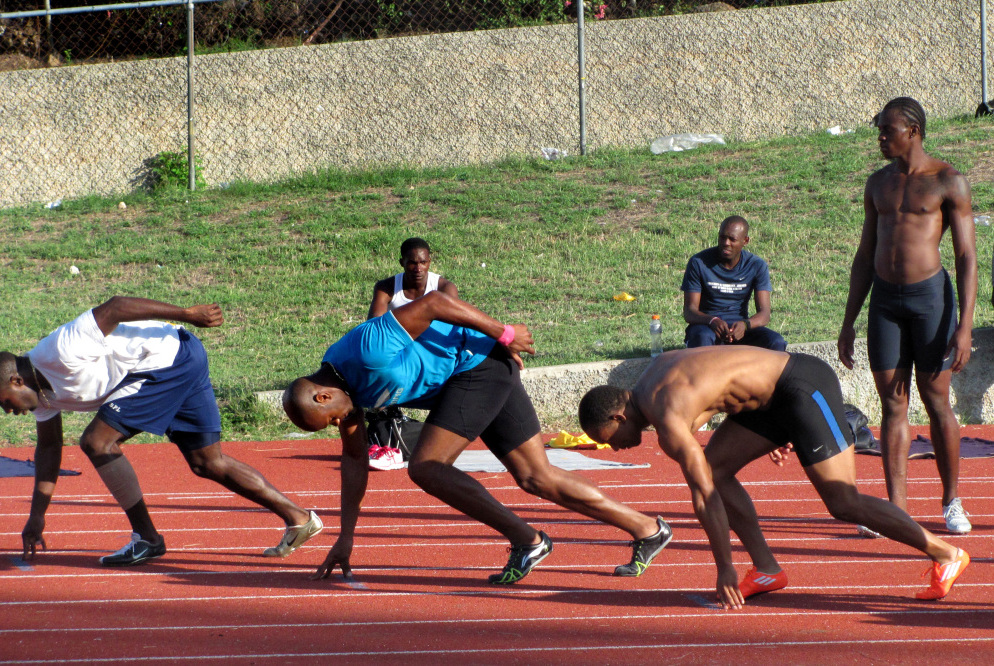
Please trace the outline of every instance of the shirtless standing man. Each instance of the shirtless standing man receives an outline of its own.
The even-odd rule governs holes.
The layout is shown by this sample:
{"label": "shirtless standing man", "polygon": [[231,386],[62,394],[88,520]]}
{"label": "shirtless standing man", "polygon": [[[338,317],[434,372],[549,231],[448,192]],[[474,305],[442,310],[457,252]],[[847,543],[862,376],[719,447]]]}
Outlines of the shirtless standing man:
{"label": "shirtless standing man", "polygon": [[[580,425],[591,438],[620,450],[640,445],[644,428],[654,426],[661,450],[679,464],[692,494],[694,510],[708,537],[718,570],[717,597],[723,608],[741,608],[744,598],[786,587],[788,578],[777,562],[760,529],[754,504],[735,475],[748,463],[769,454],[780,460],[790,442],[813,486],[834,518],[849,522],[860,522],[892,539],[925,553],[932,561],[930,587],[916,594],[918,599],[939,599],[947,594],[970,561],[966,552],[941,540],[924,529],[893,503],[860,493],[856,487],[853,436],[846,420],[838,378],[825,362],[809,355],[785,353],[747,346],[721,346],[676,350],[659,355],[629,391],[613,386],[599,386],[586,393],[579,405]],[[737,534],[754,564],[739,584],[732,561],[729,527]],[[703,449],[693,436],[698,428],[720,411],[728,415]]]}
{"label": "shirtless standing man", "polygon": [[[875,119],[881,153],[892,163],[869,176],[864,195],[865,219],[859,244],[852,266],[848,299],[838,342],[839,359],[852,369],[855,336],[854,323],[870,290],[867,338],[869,363],[882,404],[881,444],[885,477],[889,499],[905,511],[907,506],[907,463],[910,444],[908,406],[911,375],[914,364],[916,384],[929,418],[938,471],[943,487],[942,506],[947,529],[959,535],[973,529],[958,496],[960,428],[950,403],[950,376],[965,366],[971,354],[973,316],[977,290],[977,264],[970,189],[967,179],[947,163],[928,156],[923,149],[926,123],[924,109],[913,98],[892,99]],[[939,243],[946,229],[950,230],[954,254],[959,305],[959,320],[951,281],[940,260]]]}

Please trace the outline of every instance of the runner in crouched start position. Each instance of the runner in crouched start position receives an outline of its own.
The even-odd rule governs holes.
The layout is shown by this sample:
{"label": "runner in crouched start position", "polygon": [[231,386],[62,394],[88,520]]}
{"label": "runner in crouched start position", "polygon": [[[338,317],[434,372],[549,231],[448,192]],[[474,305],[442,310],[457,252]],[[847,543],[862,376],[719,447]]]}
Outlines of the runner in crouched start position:
{"label": "runner in crouched start position", "polygon": [[362,409],[394,404],[431,409],[407,468],[410,478],[426,492],[504,535],[511,543],[509,560],[502,571],[488,577],[491,584],[511,584],[521,579],[554,549],[552,541],[491,496],[480,483],[454,466],[457,456],[479,436],[525,491],[628,532],[634,538],[632,561],[615,569],[615,576],[639,576],[670,540],[673,532],[661,518],[654,520],[610,498],[587,479],[550,465],[544,449],[538,419],[520,380],[521,352],[534,353],[532,336],[525,325],[505,326],[467,303],[436,290],[404,306],[358,325],[328,349],[318,372],[297,379],[284,391],[283,404],[288,417],[299,427],[310,432],[337,425],[343,441],[341,534],[314,577],[325,578],[338,566],[348,576],[354,535],[368,476],[366,433]]}
{"label": "runner in crouched start position", "polygon": [[[630,391],[610,386],[595,387],[584,396],[579,407],[580,424],[590,437],[620,450],[641,444],[642,430],[650,424],[656,429],[661,450],[679,463],[692,493],[695,513],[706,531],[718,569],[717,598],[724,608],[740,608],[747,597],[787,587],[787,579],[764,538],[752,500],[735,476],[747,463],[769,454],[780,463],[791,443],[808,477],[833,517],[851,523],[861,523],[889,538],[922,551],[932,560],[930,587],[916,595],[918,599],[939,599],[947,594],[970,561],[966,552],[933,536],[893,503],[858,492],[855,481],[853,437],[847,423],[838,379],[828,365],[815,357],[744,347],[707,347],[666,352],[653,362]],[[729,527],[737,534],[754,564],[739,584],[732,563]],[[729,414],[703,449],[692,434],[719,411]]]}
{"label": "runner in crouched start position", "polygon": [[43,536],[45,517],[58,479],[63,443],[62,411],[98,412],[80,437],[80,446],[130,521],[133,532],[130,542],[117,552],[99,559],[104,566],[136,565],[166,554],[165,542],[149,515],[135,471],[119,446],[140,431],[167,436],[179,448],[192,471],[277,514],[287,525],[280,544],[263,552],[266,557],[285,557],[323,529],[318,516],[297,506],[277,490],[255,469],[222,453],[219,442],[221,429],[220,416],[209,375],[207,357],[202,343],[184,328],[148,319],[156,317],[208,328],[223,324],[221,308],[215,303],[184,308],[152,300],[116,296],[55,330],[23,357],[0,351],[0,404],[6,413],[25,414],[33,411],[37,427],[35,486],[28,520],[22,533],[24,559],[34,558],[37,546],[47,547]]}

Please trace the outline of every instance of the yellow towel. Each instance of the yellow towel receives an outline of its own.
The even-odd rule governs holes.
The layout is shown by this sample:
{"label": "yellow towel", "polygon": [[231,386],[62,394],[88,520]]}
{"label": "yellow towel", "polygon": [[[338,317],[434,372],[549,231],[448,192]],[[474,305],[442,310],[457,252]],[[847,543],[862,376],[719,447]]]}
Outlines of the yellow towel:
{"label": "yellow towel", "polygon": [[574,448],[599,449],[610,448],[609,444],[600,444],[594,441],[585,434],[575,436],[562,430],[557,437],[547,443],[548,446],[554,448]]}

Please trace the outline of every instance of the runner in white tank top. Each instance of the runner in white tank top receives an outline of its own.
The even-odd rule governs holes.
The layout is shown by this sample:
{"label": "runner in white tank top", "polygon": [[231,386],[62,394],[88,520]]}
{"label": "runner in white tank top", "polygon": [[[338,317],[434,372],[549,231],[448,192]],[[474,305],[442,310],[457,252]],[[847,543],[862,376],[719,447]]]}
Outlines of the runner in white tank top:
{"label": "runner in white tank top", "polygon": [[431,259],[430,249],[427,242],[419,238],[408,238],[401,246],[400,265],[404,268],[403,272],[378,281],[374,287],[374,293],[366,319],[377,317],[388,311],[409,303],[429,292],[436,290],[458,298],[458,290],[452,282],[430,271]]}
{"label": "runner in white tank top", "polygon": [[[393,295],[388,305],[388,310],[393,310],[409,303],[414,300],[406,296],[403,286],[404,273],[399,273],[394,276]],[[427,279],[423,295],[438,289],[439,282],[441,277],[439,274],[429,271],[427,274]]]}

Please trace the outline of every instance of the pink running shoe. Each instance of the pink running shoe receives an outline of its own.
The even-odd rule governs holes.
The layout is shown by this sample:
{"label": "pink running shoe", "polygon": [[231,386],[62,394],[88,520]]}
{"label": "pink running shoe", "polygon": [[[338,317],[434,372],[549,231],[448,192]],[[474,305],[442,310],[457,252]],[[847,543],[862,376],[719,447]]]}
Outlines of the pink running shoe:
{"label": "pink running shoe", "polygon": [[406,467],[406,463],[403,459],[400,449],[387,447],[380,447],[378,454],[375,458],[371,457],[369,461],[369,468],[382,471],[391,470],[402,469]]}

